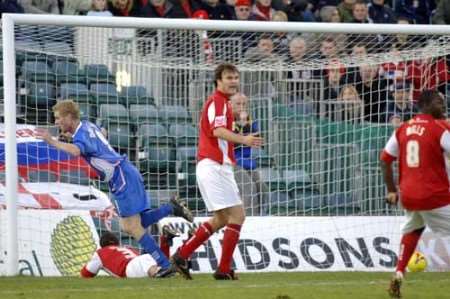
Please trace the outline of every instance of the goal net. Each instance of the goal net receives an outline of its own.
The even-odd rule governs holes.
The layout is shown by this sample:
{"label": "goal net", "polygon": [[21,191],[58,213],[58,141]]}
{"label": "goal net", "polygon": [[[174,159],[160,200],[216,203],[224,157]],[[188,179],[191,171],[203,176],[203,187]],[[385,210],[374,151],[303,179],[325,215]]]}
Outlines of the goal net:
{"label": "goal net", "polygon": [[[360,31],[345,25],[321,26],[250,22],[243,31],[233,22],[187,21],[185,27],[173,20],[160,20],[156,22],[128,19],[121,24],[114,18],[97,23],[94,18],[70,17],[67,23],[56,17],[53,24],[50,18],[16,22],[14,28],[14,46],[15,68],[1,75],[15,77],[16,137],[19,181],[17,199],[17,236],[20,273],[30,275],[76,275],[95,249],[102,231],[109,230],[116,232],[123,244],[137,246],[128,235],[121,233],[107,184],[99,181],[82,159],[76,159],[41,142],[34,137],[35,127],[48,127],[58,136],[50,108],[61,99],[71,99],[79,104],[82,120],[88,120],[106,129],[109,142],[120,154],[126,154],[141,172],[153,207],[157,207],[175,193],[184,199],[197,217],[196,226],[208,215],[196,184],[195,172],[198,124],[203,103],[214,88],[214,67],[223,62],[235,63],[240,70],[241,92],[247,98],[248,108],[237,115],[234,128],[239,132],[260,132],[265,145],[256,151],[237,146],[235,175],[248,217],[234,256],[234,265],[238,271],[310,271],[319,270],[342,271],[391,271],[396,264],[403,210],[385,205],[385,191],[378,161],[380,152],[396,127],[417,113],[415,103],[421,90],[438,88],[448,99],[448,80],[447,57],[450,53],[449,28],[442,34],[428,34],[409,26],[362,26]],[[1,140],[0,228],[0,274],[5,274],[7,234],[5,183],[5,131],[2,125]],[[209,272],[216,269],[222,235],[220,231],[194,255],[193,272]],[[170,218],[162,222],[180,230],[181,237],[175,239],[173,251],[185,239],[190,226],[178,219]],[[430,233],[421,244],[423,251],[439,257],[444,250],[429,247],[428,241],[445,242]],[[437,263],[437,259],[428,261],[434,270],[450,267],[449,263]]]}

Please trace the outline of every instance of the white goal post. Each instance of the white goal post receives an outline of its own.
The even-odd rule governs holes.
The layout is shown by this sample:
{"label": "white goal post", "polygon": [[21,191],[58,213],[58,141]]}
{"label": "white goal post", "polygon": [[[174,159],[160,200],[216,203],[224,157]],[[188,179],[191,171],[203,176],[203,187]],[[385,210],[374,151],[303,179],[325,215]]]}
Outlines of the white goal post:
{"label": "white goal post", "polygon": [[6,272],[8,276],[18,275],[19,258],[17,217],[18,211],[17,201],[18,193],[18,174],[16,132],[16,117],[17,99],[15,52],[15,25],[46,25],[88,27],[121,28],[198,30],[211,31],[235,31],[270,32],[348,34],[390,34],[429,35],[450,36],[450,26],[440,25],[432,25],[357,24],[303,23],[268,22],[216,21],[212,20],[168,19],[126,18],[44,15],[11,14],[2,14],[2,21],[4,91],[5,152],[5,163],[7,219]]}

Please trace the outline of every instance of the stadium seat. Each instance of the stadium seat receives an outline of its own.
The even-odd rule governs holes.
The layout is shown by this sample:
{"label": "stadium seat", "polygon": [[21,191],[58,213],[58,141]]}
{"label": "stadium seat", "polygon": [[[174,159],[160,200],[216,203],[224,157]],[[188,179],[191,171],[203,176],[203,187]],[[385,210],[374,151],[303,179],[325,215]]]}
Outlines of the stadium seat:
{"label": "stadium seat", "polygon": [[55,80],[55,76],[54,74],[46,62],[38,61],[26,61],[22,64],[21,73],[21,77],[26,83],[33,82],[49,82],[53,84]]}
{"label": "stadium seat", "polygon": [[151,124],[160,123],[159,113],[157,108],[155,107],[157,106],[149,105],[130,105],[130,119],[132,123],[136,126],[138,126],[142,124]]}
{"label": "stadium seat", "polygon": [[282,178],[279,170],[278,169],[266,167],[267,168],[257,168],[256,171],[258,171],[261,181],[265,183],[269,188],[271,190],[285,190],[286,192],[286,185]]}
{"label": "stadium seat", "polygon": [[101,122],[102,126],[106,128],[108,133],[108,139],[113,147],[118,148],[125,150],[129,150],[131,147],[132,135],[132,131],[128,119],[128,112],[124,106],[119,104],[103,104],[99,106],[99,111],[98,120]]}
{"label": "stadium seat", "polygon": [[97,110],[96,106],[91,104],[87,102],[77,102],[78,106],[79,104],[80,114],[80,119],[83,120],[87,120],[93,122],[95,122],[97,118]]}
{"label": "stadium seat", "polygon": [[124,106],[120,104],[103,104],[99,106],[99,113],[98,117],[99,117],[103,125],[108,125],[112,123],[121,123],[128,124],[129,122],[129,117],[128,112]]}
{"label": "stadium seat", "polygon": [[65,83],[85,83],[84,73],[79,69],[79,63],[75,61],[63,60],[56,60],[53,64],[53,72],[55,73],[56,83],[58,85]]}
{"label": "stadium seat", "polygon": [[89,86],[92,84],[104,83],[115,84],[115,78],[110,72],[107,66],[103,64],[89,64],[85,65],[84,70],[86,77],[86,82]]}
{"label": "stadium seat", "polygon": [[166,128],[160,124],[144,124],[139,126],[137,132],[138,139],[137,146],[141,148],[146,144],[173,144],[173,138],[169,137],[169,135]]}
{"label": "stadium seat", "polygon": [[163,105],[165,106],[160,106],[159,110],[159,114],[162,119],[166,124],[181,123],[189,123],[193,122],[188,112],[185,107],[181,106],[173,105]]}
{"label": "stadium seat", "polygon": [[89,178],[86,174],[85,172],[78,170],[61,170],[60,173],[60,182],[81,185],[89,185]]}
{"label": "stadium seat", "polygon": [[62,83],[59,88],[59,98],[63,99],[67,99],[70,98],[75,100],[78,102],[89,102],[89,91],[86,85],[81,83]]}
{"label": "stadium seat", "polygon": [[198,131],[195,127],[190,124],[180,123],[176,123],[169,126],[169,135],[175,138],[175,142],[177,147],[182,146],[191,145],[195,146],[197,143],[198,135]]}
{"label": "stadium seat", "polygon": [[93,99],[97,105],[106,104],[119,104],[119,99],[117,91],[117,87],[113,84],[105,83],[94,83],[90,85],[90,93]]}
{"label": "stadium seat", "polygon": [[264,149],[260,148],[252,148],[251,152],[252,158],[256,160],[258,167],[266,168],[269,167],[269,168],[274,166],[275,164],[273,159]]}
{"label": "stadium seat", "polygon": [[121,92],[120,95],[121,103],[128,107],[130,107],[130,105],[155,105],[155,103],[154,98],[148,96],[146,88],[143,86],[130,86],[126,87],[123,87]]}
{"label": "stadium seat", "polygon": [[56,182],[57,178],[57,176],[53,173],[49,171],[41,170],[30,170],[28,171],[27,180],[29,182]]}
{"label": "stadium seat", "polygon": [[333,215],[340,216],[354,215],[359,213],[361,208],[354,195],[349,192],[344,193],[336,193],[328,195],[326,199],[326,205],[329,210],[329,213]]}
{"label": "stadium seat", "polygon": [[195,161],[197,156],[197,147],[195,146],[184,146],[180,147],[177,147],[176,150],[176,160],[182,162],[186,160]]}
{"label": "stadium seat", "polygon": [[28,93],[25,97],[25,102],[27,106],[32,107],[37,107],[35,106],[44,107],[51,107],[55,104],[56,100],[56,94],[54,86],[50,84],[46,83],[32,83],[27,86]]}
{"label": "stadium seat", "polygon": [[307,172],[302,169],[284,169],[286,170],[281,170],[282,174],[281,175],[287,186],[288,191],[289,190],[298,189],[304,190],[313,188],[313,183],[310,176]]}

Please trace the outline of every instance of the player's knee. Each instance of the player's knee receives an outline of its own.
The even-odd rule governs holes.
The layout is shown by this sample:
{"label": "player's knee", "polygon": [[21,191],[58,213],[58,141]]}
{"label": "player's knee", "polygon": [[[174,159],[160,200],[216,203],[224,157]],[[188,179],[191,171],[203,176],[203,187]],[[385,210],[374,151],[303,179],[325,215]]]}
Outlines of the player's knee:
{"label": "player's knee", "polygon": [[131,236],[139,235],[141,230],[143,229],[140,223],[138,223],[134,221],[124,221],[121,223],[122,229],[123,231],[128,234],[133,235]]}

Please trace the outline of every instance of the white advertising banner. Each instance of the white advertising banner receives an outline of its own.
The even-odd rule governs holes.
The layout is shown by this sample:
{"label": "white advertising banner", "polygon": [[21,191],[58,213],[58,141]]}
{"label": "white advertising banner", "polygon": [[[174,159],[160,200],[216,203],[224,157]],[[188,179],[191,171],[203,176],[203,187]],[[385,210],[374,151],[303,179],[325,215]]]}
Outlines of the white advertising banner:
{"label": "white advertising banner", "polygon": [[[247,217],[241,232],[240,240],[233,257],[233,263],[238,272],[301,271],[393,271],[395,268],[401,235],[400,228],[404,217],[362,217]],[[439,237],[426,230],[418,248],[426,257],[429,265],[426,271],[450,271],[450,236]],[[214,235],[193,254],[192,264],[194,273],[201,273],[212,272],[216,267],[221,254],[221,243],[223,236],[223,230]],[[172,254],[186,237],[189,226],[184,220],[173,218],[165,218],[162,223],[174,225],[183,234],[182,238],[175,238]],[[196,218],[195,226],[199,225],[208,218]]]}
{"label": "white advertising banner", "polygon": [[[89,211],[43,210],[18,210],[19,261],[19,275],[44,276],[79,275],[80,268],[90,259],[98,244],[98,235],[93,221]],[[6,210],[0,210],[0,250],[0,276],[5,275],[6,241],[7,230],[6,223]]]}

